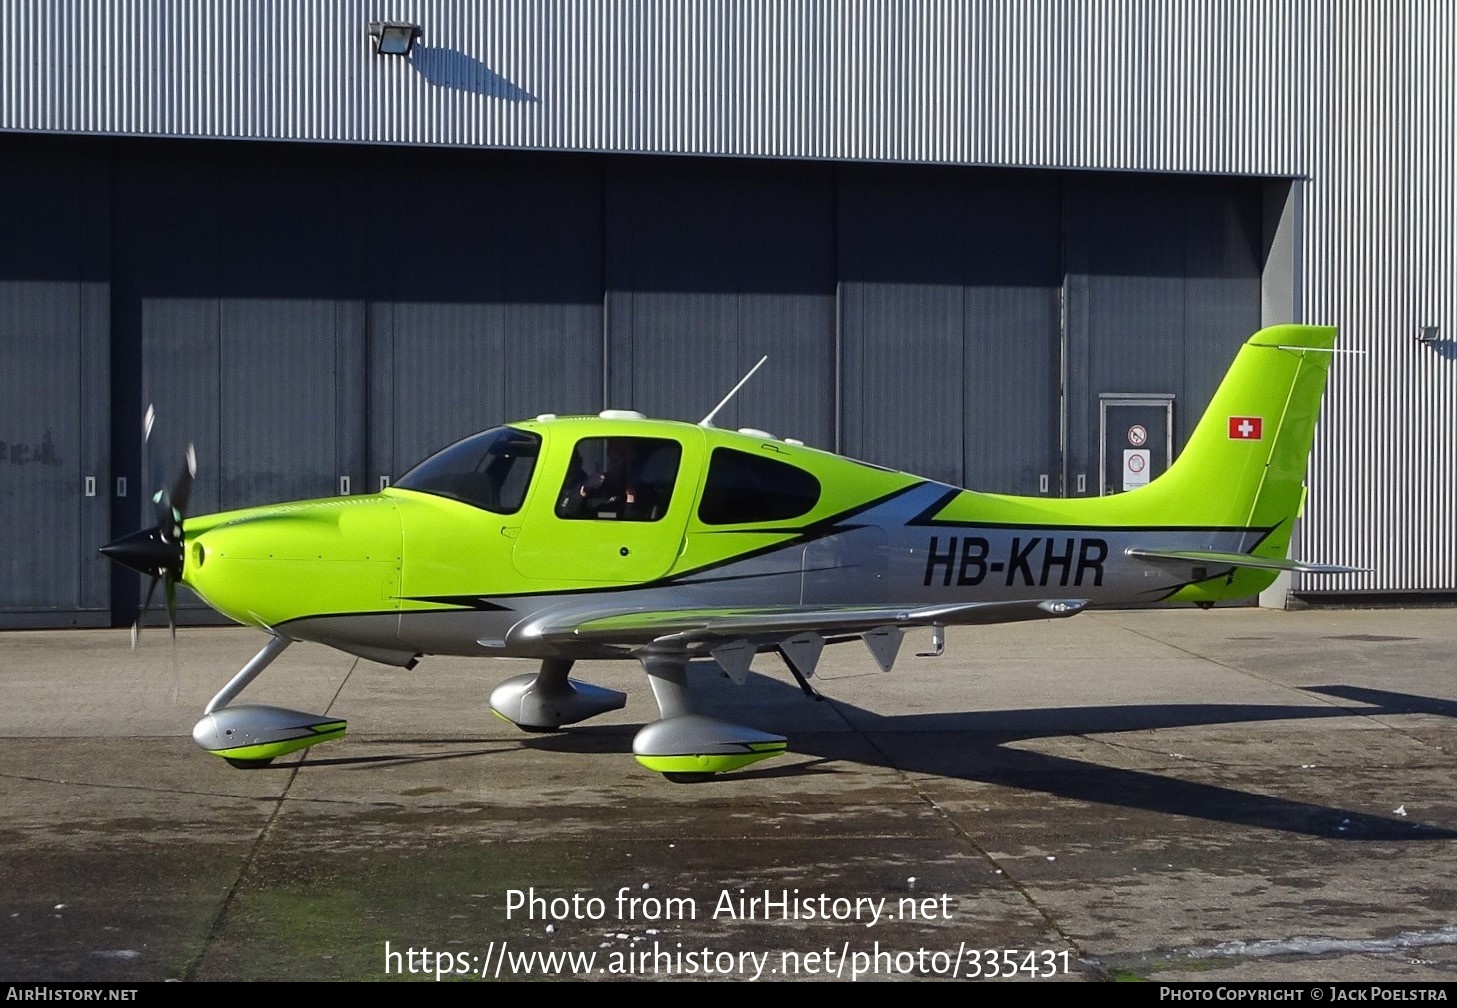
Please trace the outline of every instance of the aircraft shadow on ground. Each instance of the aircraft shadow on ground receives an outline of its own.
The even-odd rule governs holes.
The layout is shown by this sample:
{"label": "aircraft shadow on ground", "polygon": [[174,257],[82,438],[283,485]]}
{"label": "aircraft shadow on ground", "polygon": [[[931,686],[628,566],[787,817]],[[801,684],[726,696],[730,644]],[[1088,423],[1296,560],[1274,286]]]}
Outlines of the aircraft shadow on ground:
{"label": "aircraft shadow on ground", "polygon": [[[882,715],[833,699],[826,699],[838,725],[789,731],[791,755],[819,757],[790,765],[763,763],[692,786],[712,788],[715,782],[780,778],[835,773],[838,764],[853,763],[1032,791],[1067,799],[1342,840],[1383,841],[1457,840],[1457,829],[1185,780],[1149,771],[1114,767],[1015,747],[1015,743],[1042,738],[1101,735],[1164,729],[1426,713],[1446,717],[1457,716],[1457,703],[1427,697],[1341,685],[1304,688],[1306,692],[1350,703],[1315,706],[1254,704],[1171,704],[1069,707]],[[411,749],[423,744],[472,746],[466,752],[426,753],[414,751],[345,758],[305,757],[301,764],[282,763],[263,770],[416,763],[495,755],[523,748],[579,754],[631,753],[632,739],[641,725],[592,725],[588,723],[550,734],[524,735],[519,742],[483,746],[480,738],[378,740]],[[702,697],[702,710],[714,712],[716,699],[755,709],[727,715],[775,732],[775,713],[809,702],[797,687],[755,672],[743,688]]]}
{"label": "aircraft shadow on ground", "polygon": [[[1098,735],[1163,729],[1422,713],[1457,717],[1457,704],[1427,697],[1336,685],[1306,688],[1306,692],[1352,703],[1347,705],[1187,704],[1081,707],[895,715],[880,715],[839,701],[827,700],[850,729],[790,731],[790,753],[821,759],[786,767],[762,763],[720,779],[760,779],[832,772],[836,763],[851,762],[1044,793],[1068,799],[1342,840],[1395,841],[1457,840],[1457,829],[1192,781],[1143,770],[1120,768],[1016,748],[1015,743],[1041,738]],[[635,727],[607,726],[594,730],[588,725],[526,740],[530,747],[565,752],[601,752],[615,741],[628,753]],[[755,673],[750,682],[755,708],[807,702],[797,688]],[[755,727],[778,731],[768,719],[754,719]]]}

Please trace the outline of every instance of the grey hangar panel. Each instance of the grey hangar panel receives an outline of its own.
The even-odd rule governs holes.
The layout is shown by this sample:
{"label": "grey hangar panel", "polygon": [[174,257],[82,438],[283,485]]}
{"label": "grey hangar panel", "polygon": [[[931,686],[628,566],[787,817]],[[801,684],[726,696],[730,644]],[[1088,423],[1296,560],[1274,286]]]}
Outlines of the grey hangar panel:
{"label": "grey hangar panel", "polygon": [[[73,502],[88,474],[103,488],[67,525],[16,544],[15,570],[44,570],[0,588],[0,624],[42,625],[129,620],[137,601],[137,578],[110,573],[92,551],[109,537],[150,523],[148,495],[175,472],[187,441],[197,442],[200,465],[193,512],[337,493],[371,491],[444,443],[486,426],[539,413],[626,408],[697,421],[763,353],[771,360],[719,418],[978,489],[1056,494],[1076,471],[1096,472],[1099,392],[1172,392],[1180,444],[1237,345],[1258,325],[1267,187],[1260,181],[920,166],[103,138],[5,137],[0,180],[35,191],[42,203],[29,237],[2,261],[12,310],[5,346],[11,360],[10,441],[29,437],[23,421],[65,402],[87,404],[46,421],[62,473],[11,465],[0,507],[13,522],[32,522],[36,500]],[[139,421],[149,401],[158,407],[158,431],[143,450]],[[125,499],[113,494],[118,475],[133,487]],[[42,235],[51,255],[25,255]],[[188,617],[209,618],[195,601]]]}

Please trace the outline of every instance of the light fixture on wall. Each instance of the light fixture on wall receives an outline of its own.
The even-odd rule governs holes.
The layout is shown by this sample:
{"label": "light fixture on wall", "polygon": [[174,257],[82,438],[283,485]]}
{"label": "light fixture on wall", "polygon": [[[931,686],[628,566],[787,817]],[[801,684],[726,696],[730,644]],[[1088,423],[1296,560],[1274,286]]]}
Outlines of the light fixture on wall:
{"label": "light fixture on wall", "polygon": [[1438,337],[1438,327],[1434,325],[1425,325],[1420,327],[1417,338],[1420,343],[1433,343],[1437,341]]}
{"label": "light fixture on wall", "polygon": [[375,55],[390,55],[409,56],[416,41],[422,37],[422,30],[420,26],[410,22],[394,21],[370,22],[367,33],[375,39]]}

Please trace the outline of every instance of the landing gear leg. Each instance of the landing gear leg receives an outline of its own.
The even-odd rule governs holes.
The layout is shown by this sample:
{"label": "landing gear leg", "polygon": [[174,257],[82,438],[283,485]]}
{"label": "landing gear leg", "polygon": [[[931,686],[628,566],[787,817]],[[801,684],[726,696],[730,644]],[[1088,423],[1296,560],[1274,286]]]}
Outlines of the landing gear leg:
{"label": "landing gear leg", "polygon": [[269,641],[214,697],[204,709],[204,714],[210,714],[229,703],[234,699],[294,641],[289,638],[272,634]]}
{"label": "landing gear leg", "polygon": [[647,652],[639,656],[660,709],[661,719],[643,727],[634,738],[633,751],[640,764],[674,782],[698,782],[710,779],[716,774],[734,770],[782,753],[788,748],[785,737],[766,733],[694,712],[691,694],[687,682],[687,654]]}

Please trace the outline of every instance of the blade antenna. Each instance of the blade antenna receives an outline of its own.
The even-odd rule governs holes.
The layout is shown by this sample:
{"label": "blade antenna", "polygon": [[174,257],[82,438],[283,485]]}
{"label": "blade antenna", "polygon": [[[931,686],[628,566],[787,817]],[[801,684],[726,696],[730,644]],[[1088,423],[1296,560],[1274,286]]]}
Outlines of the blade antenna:
{"label": "blade antenna", "polygon": [[767,354],[761,358],[728,393],[707,416],[702,419],[697,425],[707,427],[713,427],[712,420],[717,414],[752,376],[767,359]]}

